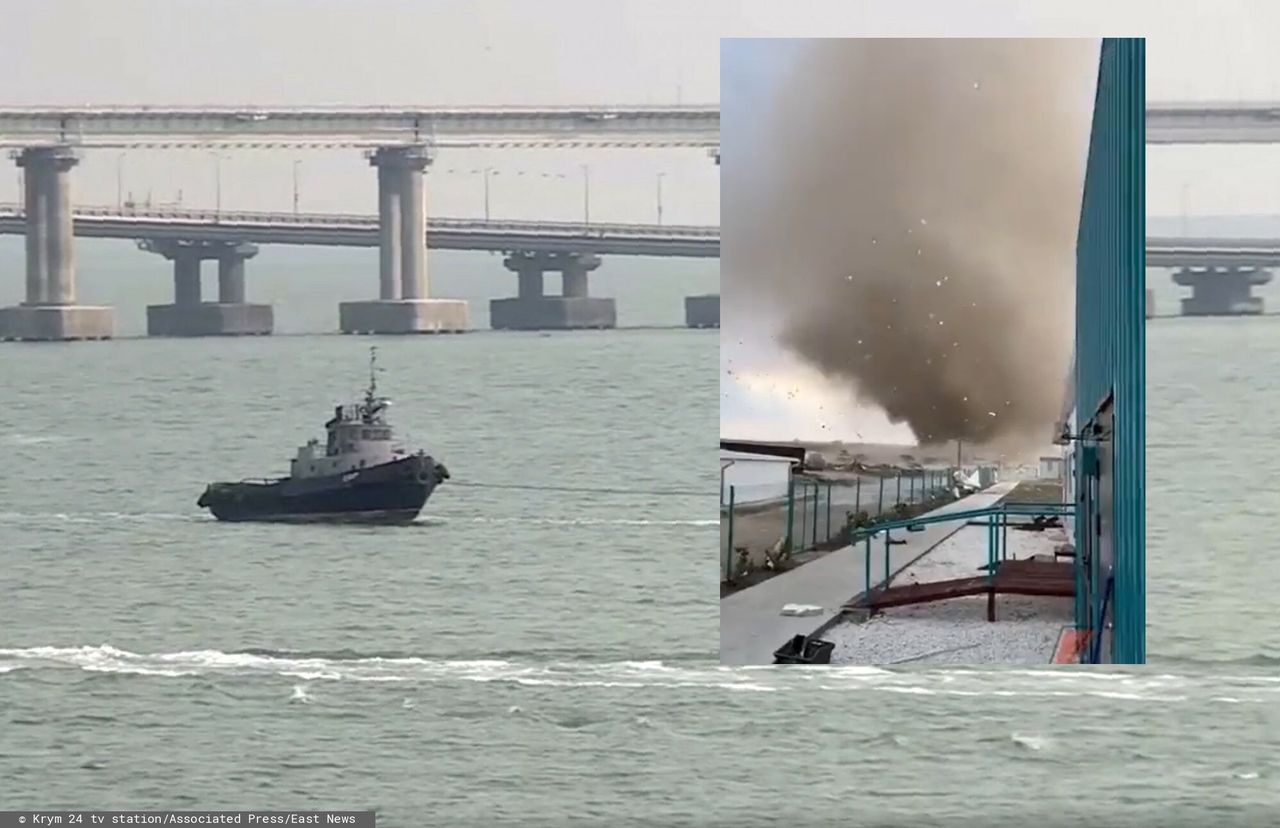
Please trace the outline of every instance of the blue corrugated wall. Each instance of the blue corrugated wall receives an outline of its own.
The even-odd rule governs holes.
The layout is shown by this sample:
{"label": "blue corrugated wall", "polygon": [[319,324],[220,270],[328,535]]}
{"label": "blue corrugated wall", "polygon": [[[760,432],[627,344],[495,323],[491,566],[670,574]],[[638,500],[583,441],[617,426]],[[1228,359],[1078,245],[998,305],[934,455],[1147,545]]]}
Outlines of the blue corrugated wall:
{"label": "blue corrugated wall", "polygon": [[[1076,340],[1076,406],[1082,432],[1108,400],[1112,401],[1114,432],[1102,454],[1109,455],[1111,503],[1102,503],[1104,546],[1110,545],[1113,571],[1095,566],[1083,576],[1091,580],[1089,595],[1103,596],[1107,574],[1115,576],[1109,616],[1115,622],[1110,637],[1110,660],[1116,663],[1145,663],[1145,502],[1143,488],[1145,472],[1145,253],[1144,249],[1145,181],[1145,40],[1124,38],[1103,40],[1077,247]],[[1090,530],[1077,522],[1077,549],[1084,548],[1081,533]]]}

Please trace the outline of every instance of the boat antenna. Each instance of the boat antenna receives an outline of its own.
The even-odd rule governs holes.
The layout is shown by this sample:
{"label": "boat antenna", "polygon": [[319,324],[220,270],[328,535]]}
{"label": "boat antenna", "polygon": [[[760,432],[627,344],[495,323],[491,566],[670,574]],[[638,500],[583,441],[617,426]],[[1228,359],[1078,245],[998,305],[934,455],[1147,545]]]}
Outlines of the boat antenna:
{"label": "boat antenna", "polygon": [[369,388],[366,395],[369,401],[373,401],[376,391],[376,360],[377,346],[370,346],[370,381]]}

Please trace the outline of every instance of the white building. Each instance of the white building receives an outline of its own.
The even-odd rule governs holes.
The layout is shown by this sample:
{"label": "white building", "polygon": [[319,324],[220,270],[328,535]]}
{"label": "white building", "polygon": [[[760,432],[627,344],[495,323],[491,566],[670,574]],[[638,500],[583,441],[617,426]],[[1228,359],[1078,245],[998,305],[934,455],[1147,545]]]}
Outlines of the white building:
{"label": "white building", "polygon": [[1039,457],[1039,469],[1038,476],[1043,479],[1061,479],[1063,474],[1064,460],[1062,456],[1048,455]]}
{"label": "white building", "polygon": [[795,461],[785,458],[720,450],[721,481],[721,505],[727,504],[730,500],[731,488],[735,505],[786,498],[791,475],[791,469]]}

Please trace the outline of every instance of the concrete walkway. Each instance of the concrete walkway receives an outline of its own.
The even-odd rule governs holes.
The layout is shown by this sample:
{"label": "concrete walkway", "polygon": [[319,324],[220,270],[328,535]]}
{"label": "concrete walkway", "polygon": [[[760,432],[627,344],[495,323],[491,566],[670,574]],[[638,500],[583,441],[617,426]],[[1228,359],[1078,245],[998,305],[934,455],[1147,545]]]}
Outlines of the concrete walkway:
{"label": "concrete walkway", "polygon": [[[841,606],[866,590],[864,556],[867,545],[860,543],[842,548],[801,566],[721,599],[720,616],[721,643],[720,660],[722,664],[736,666],[772,664],[774,651],[794,635],[810,635],[836,617]],[[920,532],[897,531],[894,537],[907,543],[890,545],[890,572],[897,573],[960,529],[963,522],[928,525]],[[927,513],[933,516],[994,505],[1010,493],[1017,482],[1005,482]],[[871,542],[872,582],[878,583],[884,578],[884,540],[880,537]],[[787,604],[822,606],[823,614],[803,617],[781,616],[781,608]]]}

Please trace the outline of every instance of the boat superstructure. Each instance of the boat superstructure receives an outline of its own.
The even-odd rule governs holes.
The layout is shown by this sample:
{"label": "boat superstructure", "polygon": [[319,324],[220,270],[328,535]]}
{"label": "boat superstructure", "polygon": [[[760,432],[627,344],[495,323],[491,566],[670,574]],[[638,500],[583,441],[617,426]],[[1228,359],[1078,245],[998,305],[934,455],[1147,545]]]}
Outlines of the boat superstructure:
{"label": "boat superstructure", "polygon": [[369,385],[361,401],[335,407],[333,417],[325,424],[326,442],[312,439],[299,448],[290,465],[290,475],[285,478],[210,484],[197,502],[223,521],[307,521],[405,523],[414,520],[436,486],[450,476],[446,468],[423,451],[411,452],[397,437],[386,416],[392,401],[377,393],[376,347],[371,349]]}

